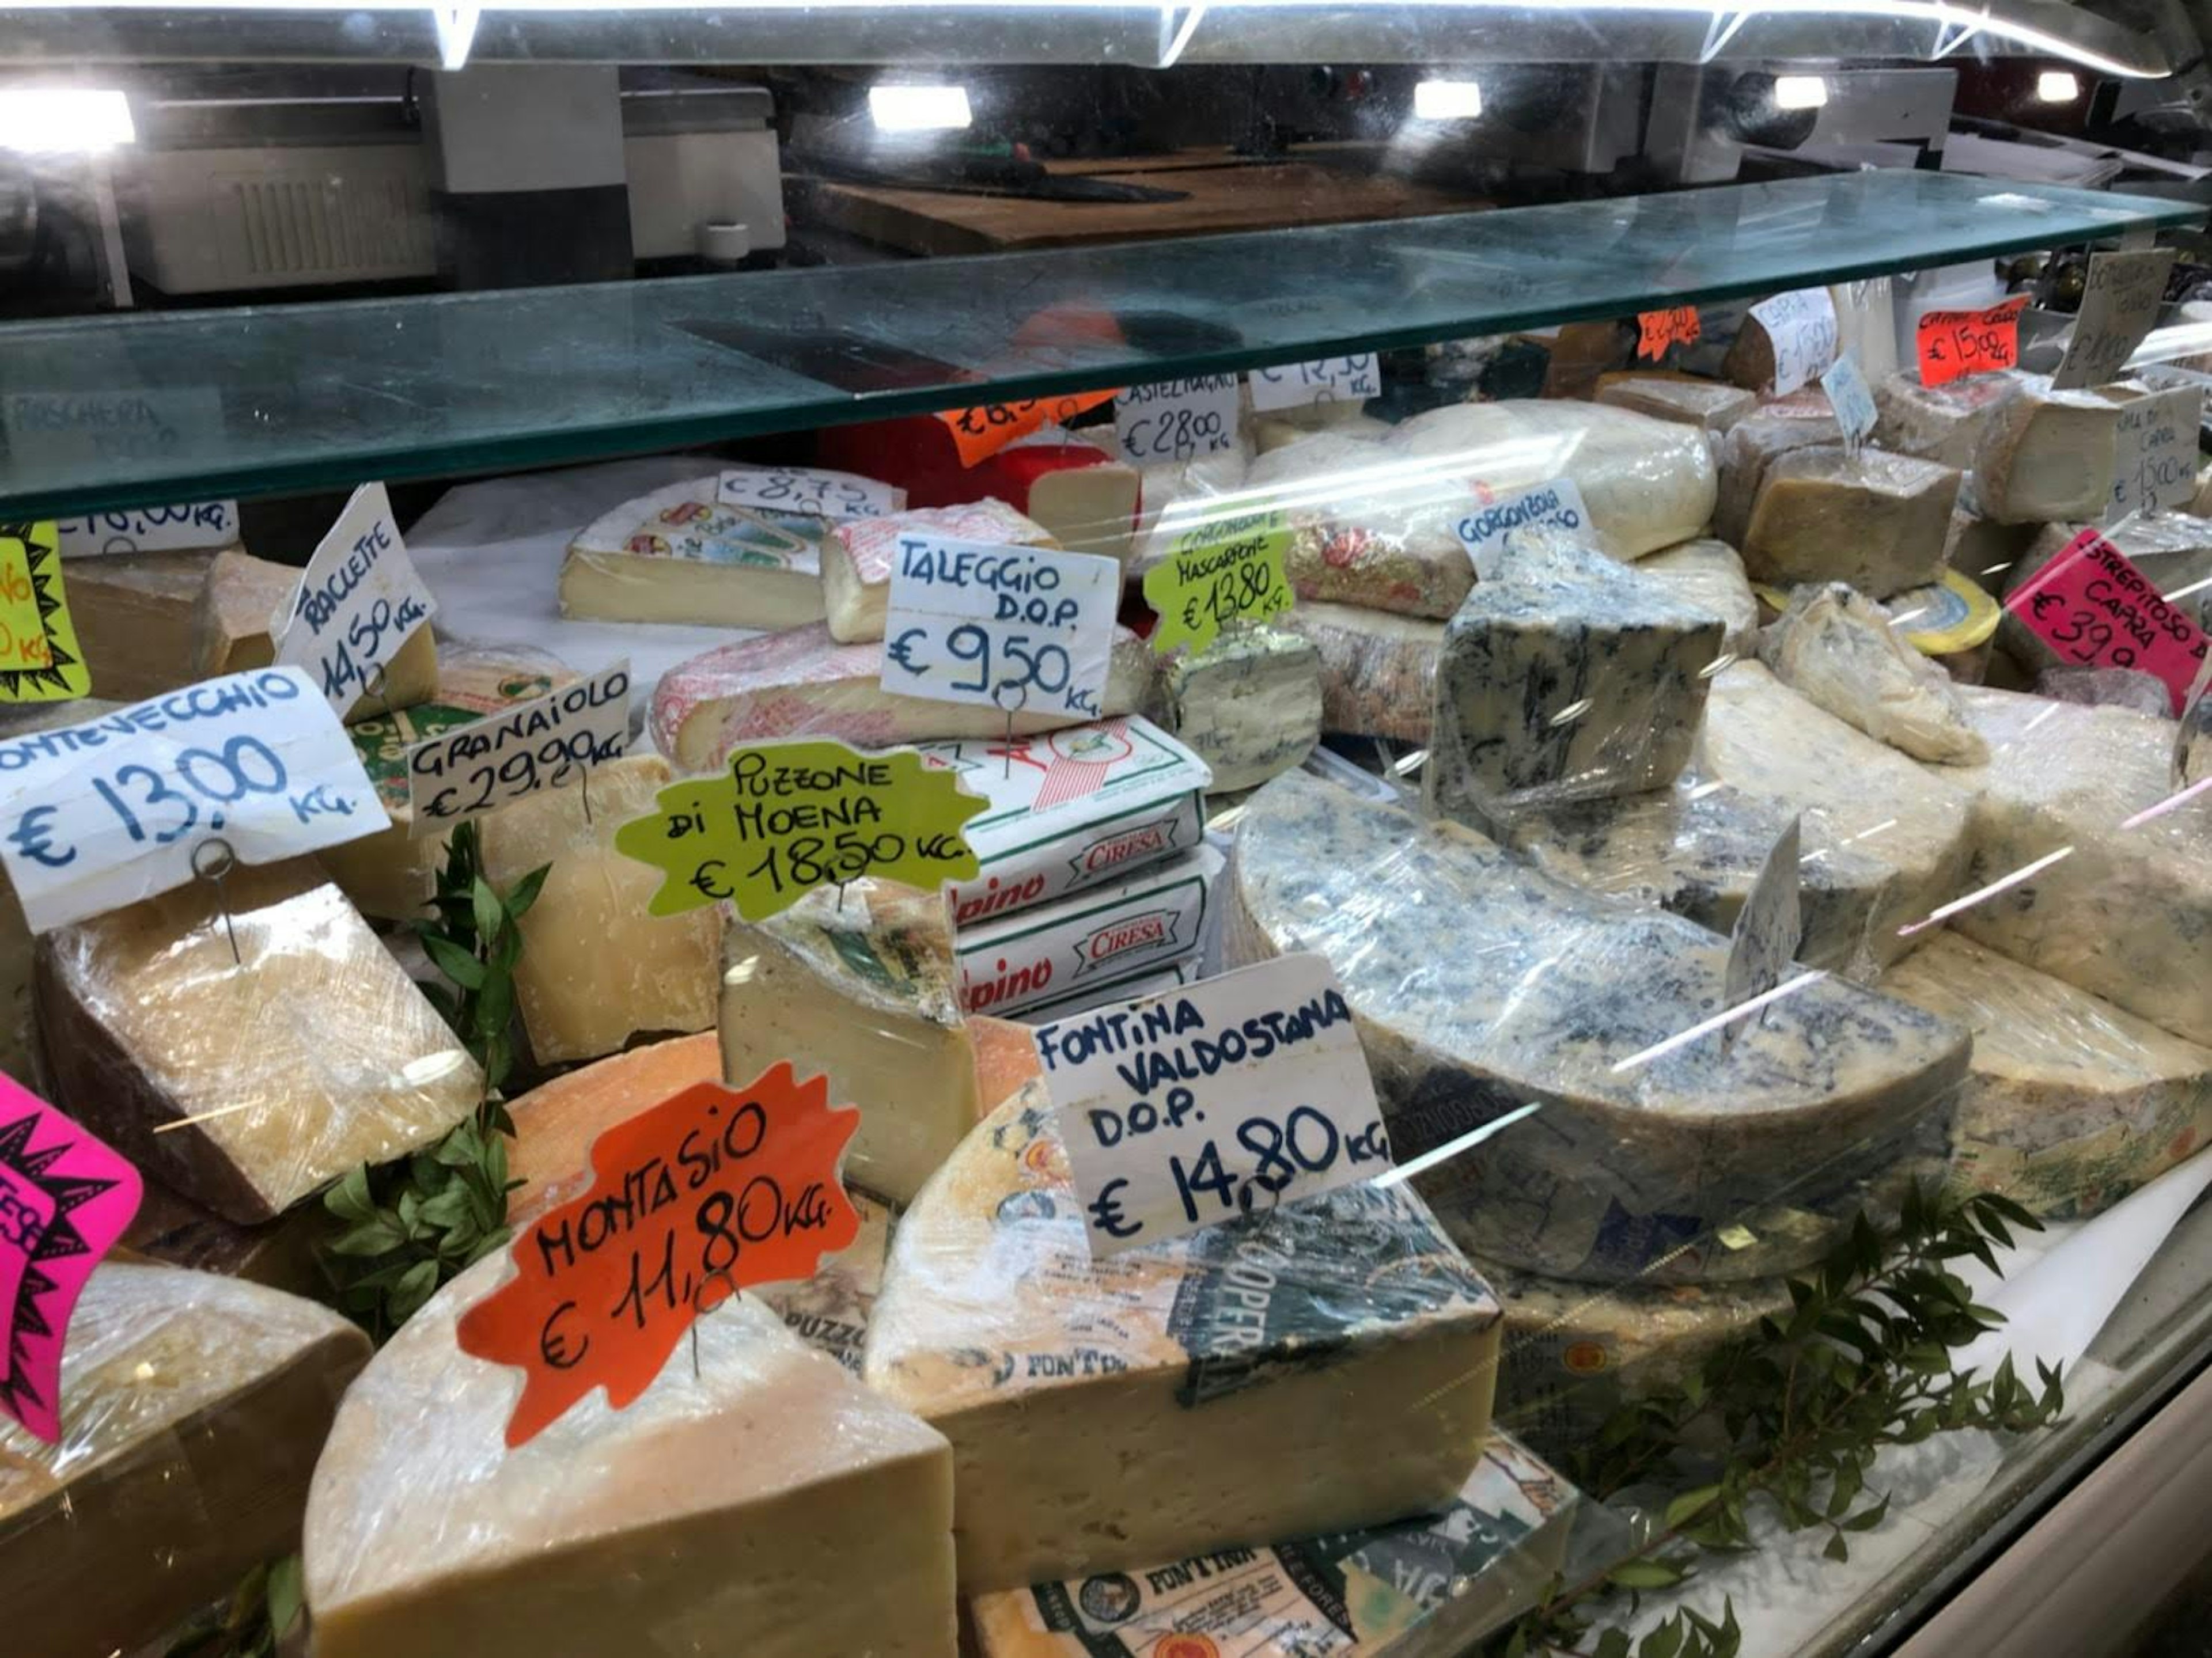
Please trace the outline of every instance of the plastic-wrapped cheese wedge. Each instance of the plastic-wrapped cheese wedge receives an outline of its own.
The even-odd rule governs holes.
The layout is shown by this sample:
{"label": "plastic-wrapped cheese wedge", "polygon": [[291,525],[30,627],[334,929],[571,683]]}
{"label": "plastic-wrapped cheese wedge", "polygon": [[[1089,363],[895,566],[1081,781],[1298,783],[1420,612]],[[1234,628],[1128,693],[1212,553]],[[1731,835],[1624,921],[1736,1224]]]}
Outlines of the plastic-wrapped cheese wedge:
{"label": "plastic-wrapped cheese wedge", "polygon": [[1977,443],[1973,464],[1978,502],[1984,515],[2002,523],[2096,519],[2107,507],[2118,467],[2117,440],[2119,407],[2131,394],[2128,389],[2053,390],[2045,376],[2023,374],[2012,377],[2008,395],[1987,417]]}
{"label": "plastic-wrapped cheese wedge", "polygon": [[848,1181],[902,1205],[909,1200],[969,1131],[978,1113],[974,1043],[962,1008],[949,906],[944,896],[866,878],[844,887],[818,889],[779,915],[756,925],[731,920],[724,941],[719,1024],[724,1079],[746,1084],[778,1060],[789,1060],[802,1074],[825,1073],[835,1101],[860,1107],[863,1117],[847,1152]]}
{"label": "plastic-wrapped cheese wedge", "polygon": [[579,532],[567,551],[558,585],[562,615],[608,622],[672,623],[769,629],[797,626],[822,619],[824,611],[817,544],[830,520],[800,514],[778,515],[725,504],[719,500],[719,476],[708,474],[621,504]]}
{"label": "plastic-wrapped cheese wedge", "polygon": [[110,1260],[95,1270],[76,1307],[62,1365],[62,1443],[50,1446],[0,1415],[0,1600],[6,1606],[8,1649],[29,1658],[104,1658],[160,1639],[185,1617],[232,1591],[246,1571],[295,1548],[313,1469],[343,1390],[370,1355],[368,1340],[351,1322],[307,1300],[212,1274]]}
{"label": "plastic-wrapped cheese wedge", "polygon": [[[785,737],[828,737],[865,747],[886,747],[906,742],[1004,736],[1006,715],[991,706],[908,697],[885,691],[879,683],[884,658],[880,642],[838,645],[819,623],[720,647],[678,665],[664,675],[654,690],[649,722],[655,744],[684,774],[713,771],[742,743]],[[1116,628],[1100,718],[1139,712],[1150,696],[1153,671],[1149,647],[1125,629]],[[1018,713],[1012,726],[1021,735],[1082,723],[1082,718]]]}
{"label": "plastic-wrapped cheese wedge", "polygon": [[1968,720],[1948,675],[1902,638],[1879,609],[1847,585],[1832,583],[1799,587],[1781,616],[1761,636],[1759,653],[1769,668],[1815,705],[1905,754],[1926,761],[1951,765],[1976,765],[1987,758],[1987,746]]}
{"label": "plastic-wrapped cheese wedge", "polygon": [[514,972],[515,998],[533,1054],[541,1064],[592,1058],[613,1052],[637,1034],[702,1031],[713,1024],[719,914],[709,907],[669,917],[650,914],[647,906],[662,879],[659,871],[617,851],[612,841],[619,826],[653,810],[655,793],[672,780],[668,766],[656,755],[633,755],[590,769],[583,783],[526,796],[488,815],[480,825],[484,874],[503,893],[541,865],[550,868],[537,900],[520,922],[524,949]]}
{"label": "plastic-wrapped cheese wedge", "polygon": [[1638,560],[1636,569],[1666,584],[1679,599],[1722,618],[1724,625],[1723,646],[1727,651],[1741,655],[1755,650],[1760,613],[1741,556],[1728,543],[1711,537],[1697,537],[1672,546]]}
{"label": "plastic-wrapped cheese wedge", "polygon": [[204,551],[167,551],[69,559],[64,570],[70,608],[95,692],[122,704],[144,699],[191,683],[195,678],[191,616],[210,570],[222,555]]}
{"label": "plastic-wrapped cheese wedge", "polygon": [[1672,914],[1619,903],[1549,879],[1468,829],[1357,796],[1306,773],[1288,773],[1254,796],[1237,829],[1224,949],[1237,965],[1305,950],[1328,958],[1352,1005],[1401,1163],[1531,1103],[1536,1112],[1415,1177],[1454,1236],[1483,1258],[1580,1280],[1738,1278],[1790,1271],[1817,1258],[1861,1207],[1881,1208],[1884,1185],[1901,1166],[1942,1151],[1949,1099],[1967,1066],[1968,1034],[1945,1021],[1834,978],[1809,979],[1741,1027],[1732,1048],[1692,1032],[1723,1008],[1728,940]]}
{"label": "plastic-wrapped cheese wedge", "polygon": [[1331,430],[1304,437],[1260,456],[1246,471],[1243,484],[1220,501],[1221,512],[1280,512],[1291,526],[1285,570],[1301,602],[1350,603],[1414,616],[1441,617],[1450,616],[1471,586],[1474,574],[1454,525],[1480,502],[1468,479],[1454,471],[1398,456],[1372,440]]}
{"label": "plastic-wrapped cheese wedge", "polygon": [[1817,413],[1798,413],[1792,405],[1767,405],[1758,414],[1738,422],[1727,434],[1719,448],[1717,490],[1713,514],[1713,533],[1732,547],[1742,547],[1754,507],[1768,470],[1782,458],[1802,448],[1841,443],[1841,428],[1824,407]]}
{"label": "plastic-wrapped cheese wedge", "polygon": [[1717,437],[1755,410],[1758,399],[1754,392],[1739,386],[1677,374],[1606,374],[1600,381],[1595,401],[1660,419],[1691,425]]}
{"label": "plastic-wrapped cheese wedge", "polygon": [[2087,993],[1945,932],[1883,977],[1883,990],[1966,1026],[1975,1033],[1972,1067],[1960,1102],[1954,1132],[1954,1176],[1975,1188],[2004,1193],[2038,1214],[2064,1219],[2093,1216],[2212,1140],[2212,1050],[2175,1036]]}
{"label": "plastic-wrapped cheese wedge", "polygon": [[1579,1492],[1510,1435],[1493,1431],[1472,1477],[1440,1513],[1262,1548],[1239,1548],[1122,1573],[1045,1583],[979,1596],[969,1607],[981,1658],[1152,1658],[1187,1649],[1198,1658],[1218,1635],[1234,1629],[1238,1658],[1449,1658],[1535,1603],[1553,1574],[1562,1569]]}
{"label": "plastic-wrapped cheese wedge", "polygon": [[1322,715],[1320,656],[1316,646],[1293,632],[1267,624],[1233,627],[1201,650],[1182,653],[1170,662],[1162,679],[1167,727],[1207,763],[1217,792],[1250,788],[1303,762],[1320,739]]}
{"label": "plastic-wrapped cheese wedge", "polygon": [[[901,1223],[867,1342],[864,1376],[871,1387],[931,1422],[954,1442],[960,1582],[968,1594],[1172,1560],[1259,1539],[1305,1535],[1431,1511],[1450,1500],[1474,1467],[1488,1423],[1498,1329],[1497,1304],[1418,1201],[1402,1189],[1342,1188],[1243,1221],[1094,1260],[1048,1096],[1033,1082],[995,1108],[923,1190]],[[1285,1447],[1297,1447],[1298,1478],[1284,1478]],[[1055,1453],[1079,1443],[1103,1447],[1097,1459]]]}
{"label": "plastic-wrapped cheese wedge", "polygon": [[234,962],[228,934],[208,884],[198,882],[45,936],[37,964],[40,1030],[58,1105],[178,1192],[241,1224],[270,1219],[362,1162],[381,1163],[435,1141],[477,1106],[483,1072],[353,908],[309,859],[234,869],[223,884],[241,962]]}
{"label": "plastic-wrapped cheese wedge", "polygon": [[2021,377],[2007,373],[1972,375],[1934,387],[1922,386],[1916,373],[1901,372],[1886,377],[1875,389],[1877,421],[1872,437],[1876,446],[1889,452],[1931,460],[1962,471],[1972,468],[1982,434],[1996,409],[2014,392]]}
{"label": "plastic-wrapped cheese wedge", "polygon": [[314,1476],[305,1527],[304,1567],[319,1658],[545,1658],[549,1655],[677,1652],[692,1658],[954,1658],[951,1463],[944,1439],[787,1333],[773,1313],[744,1297],[697,1321],[697,1373],[687,1338],[641,1397],[617,1412],[595,1391],[533,1439],[510,1450],[503,1431],[521,1388],[520,1372],[460,1351],[456,1321],[513,1272],[502,1254],[485,1259],[438,1293],[380,1351],[346,1396]]}
{"label": "plastic-wrapped cheese wedge", "polygon": [[1445,629],[1443,622],[1344,604],[1303,602],[1275,620],[1275,626],[1312,642],[1319,653],[1322,730],[1426,743],[1432,725],[1436,665]]}
{"label": "plastic-wrapped cheese wedge", "polygon": [[2212,816],[2201,797],[2130,826],[2130,820],[2171,799],[2175,724],[2120,708],[2077,706],[1982,687],[1961,688],[1966,708],[1992,749],[1990,765],[1965,774],[1978,786],[1971,828],[1972,857],[1964,886],[1972,891],[2010,878],[2011,884],[1959,911],[1948,924],[1976,942],[2092,993],[2192,1042],[2212,1046]]}
{"label": "plastic-wrapped cheese wedge", "polygon": [[1741,545],[1747,568],[1756,580],[1778,583],[1840,581],[1878,598],[1936,581],[1943,573],[1961,475],[1934,462],[1868,449],[1853,455],[1840,446],[1812,446],[1779,455],[1766,466]]}
{"label": "plastic-wrapped cheese wedge", "polygon": [[1046,528],[1000,501],[988,499],[951,507],[918,508],[879,518],[853,520],[831,528],[821,544],[821,581],[830,632],[841,644],[883,639],[891,576],[900,537],[911,534],[1005,545],[1057,546]]}

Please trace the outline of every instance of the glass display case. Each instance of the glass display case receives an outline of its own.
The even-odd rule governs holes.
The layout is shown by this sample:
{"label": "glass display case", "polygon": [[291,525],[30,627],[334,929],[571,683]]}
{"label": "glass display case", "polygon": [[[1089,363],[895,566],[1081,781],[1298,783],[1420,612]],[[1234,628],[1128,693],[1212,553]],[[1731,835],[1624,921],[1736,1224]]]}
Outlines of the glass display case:
{"label": "glass display case", "polygon": [[1885,1],[1730,12],[1654,4],[996,4],[60,8],[8,13],[0,37],[0,1595],[31,1658],[1655,1658],[2124,1651],[2188,1574],[2212,1264],[2212,472],[2201,473],[2212,331],[2203,43],[2179,7]]}

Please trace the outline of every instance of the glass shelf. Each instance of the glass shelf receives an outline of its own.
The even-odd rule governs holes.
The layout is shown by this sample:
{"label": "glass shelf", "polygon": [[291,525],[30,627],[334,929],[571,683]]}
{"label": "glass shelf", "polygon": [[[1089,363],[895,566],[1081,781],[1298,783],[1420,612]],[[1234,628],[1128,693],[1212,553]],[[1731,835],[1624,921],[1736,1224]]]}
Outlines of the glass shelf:
{"label": "glass shelf", "polygon": [[1898,170],[1418,219],[1016,254],[574,287],[122,316],[0,327],[0,518],[14,519],[553,464],[1041,394],[1433,341],[1747,295],[2201,222],[2204,210],[2184,203]]}

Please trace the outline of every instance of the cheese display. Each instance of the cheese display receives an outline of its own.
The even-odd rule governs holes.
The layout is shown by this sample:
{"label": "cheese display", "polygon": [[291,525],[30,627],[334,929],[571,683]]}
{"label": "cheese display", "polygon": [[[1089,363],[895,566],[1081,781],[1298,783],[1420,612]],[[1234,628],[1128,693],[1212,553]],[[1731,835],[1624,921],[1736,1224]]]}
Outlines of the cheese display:
{"label": "cheese display", "polygon": [[1202,649],[1179,653],[1169,661],[1162,677],[1163,714],[1168,727],[1204,760],[1212,773],[1214,788],[1225,792],[1250,788],[1301,762],[1319,740],[1322,718],[1320,653],[1315,646],[1298,634],[1263,623],[1246,623],[1231,628]]}
{"label": "cheese display", "polygon": [[240,958],[210,885],[200,881],[45,936],[40,946],[36,992],[40,1034],[56,1103],[176,1190],[234,1222],[266,1221],[363,1162],[383,1162],[433,1143],[474,1109],[483,1092],[483,1072],[344,897],[307,860],[234,869],[222,885]]}
{"label": "cheese display", "polygon": [[641,1637],[700,1658],[955,1657],[951,1469],[945,1439],[789,1334],[769,1309],[742,1297],[697,1320],[696,1370],[687,1339],[640,1398],[617,1412],[595,1391],[528,1442],[509,1449],[502,1431],[521,1385],[518,1373],[460,1351],[454,1329],[460,1315],[514,1271],[504,1255],[491,1256],[445,1287],[381,1350],[346,1396],[314,1474],[305,1525],[304,1574],[318,1658],[542,1658],[546,1653],[629,1651]]}
{"label": "cheese display", "polygon": [[1459,1653],[1536,1602],[1552,1575],[1563,1568],[1579,1493],[1510,1434],[1492,1432],[1474,1474],[1443,1511],[1367,1528],[1254,1548],[1236,1548],[1146,1568],[983,1594],[969,1608],[981,1658],[1152,1658],[1187,1649],[1201,1658],[1215,1636],[1233,1632],[1240,1658],[1411,1658]]}
{"label": "cheese display", "polygon": [[1408,461],[1373,441],[1332,431],[1310,436],[1258,458],[1247,471],[1243,487],[1224,498],[1222,510],[1281,512],[1288,518],[1291,533],[1285,556],[1285,572],[1300,600],[1354,604],[1415,616],[1441,617],[1450,615],[1474,581],[1474,570],[1454,525],[1480,504],[1476,490],[1454,469]]}
{"label": "cheese display", "polygon": [[416,834],[404,760],[408,747],[573,683],[578,677],[558,660],[538,652],[499,649],[447,651],[439,663],[439,687],[434,697],[413,707],[363,719],[349,726],[355,750],[392,823],[384,830],[325,849],[319,856],[327,874],[364,914],[381,920],[410,920],[425,914],[450,838],[445,834]]}
{"label": "cheese display", "polygon": [[208,677],[271,665],[275,660],[271,620],[288,604],[300,580],[300,570],[234,550],[217,552],[209,565],[191,615],[191,677]]}
{"label": "cheese display", "polygon": [[1960,474],[1936,463],[1866,449],[1854,456],[1842,448],[1814,445],[1773,458],[1765,471],[1741,546],[1747,569],[1756,580],[1784,583],[1842,581],[1876,598],[1941,579]]}
{"label": "cheese display", "polygon": [[2120,401],[2100,392],[2052,390],[2046,377],[2024,374],[2014,377],[2007,395],[1987,417],[1976,448],[1973,463],[1978,504],[1984,515],[2006,524],[2097,519],[2105,513],[2118,471],[2117,443]]}
{"label": "cheese display", "polygon": [[1741,549],[1748,532],[1753,511],[1769,469],[1779,459],[1802,448],[1841,445],[1842,430],[1824,406],[1817,414],[1786,414],[1769,404],[1759,415],[1746,418],[1732,427],[1719,446],[1718,480],[1712,522],[1713,533],[1731,546]]}
{"label": "cheese display", "polygon": [[1992,755],[1977,774],[1967,888],[2005,884],[1955,914],[1949,924],[1977,943],[2087,991],[2190,1041],[2212,1046],[2212,999],[2204,993],[2212,957],[2212,817],[2199,800],[2140,822],[2134,819],[2171,799],[2175,725],[2118,708],[2075,706],[1996,689],[1970,687],[1961,694]]}
{"label": "cheese display", "polygon": [[108,1261],[94,1271],[76,1306],[63,1362],[61,1443],[47,1445],[0,1413],[0,1595],[5,1595],[10,1650],[42,1658],[99,1658],[161,1641],[174,1625],[207,1602],[229,1596],[246,1571],[295,1548],[312,1473],[342,1394],[369,1356],[368,1339],[347,1320],[313,1303],[260,1286],[178,1268]]}
{"label": "cheese display", "polygon": [[966,823],[963,832],[980,865],[976,878],[952,882],[949,890],[957,926],[1043,904],[1197,847],[1203,835],[1204,793],[1214,780],[1204,760],[1151,722],[1134,715],[1020,739],[1012,747],[999,740],[923,744],[925,756],[958,773],[962,786],[988,799],[988,810]]}
{"label": "cheese display", "polygon": [[760,629],[788,628],[822,619],[825,611],[819,545],[830,521],[802,513],[773,514],[720,501],[718,475],[709,474],[621,504],[579,531],[569,545],[558,584],[560,608],[564,616],[604,621],[699,623]]}
{"label": "cheese display", "polygon": [[1810,979],[1740,1027],[1732,1047],[1698,1032],[1722,1005],[1728,940],[1672,914],[1610,901],[1542,876],[1470,829],[1355,796],[1307,773],[1290,773],[1255,794],[1238,825],[1225,907],[1224,956],[1237,966],[1300,950],[1328,957],[1352,1008],[1401,1164],[1533,1103],[1536,1112],[1415,1177],[1453,1236],[1480,1257],[1578,1280],[1738,1278],[1790,1271],[1816,1259],[1861,1207],[1880,1212],[1887,1181],[1941,1150],[1950,1098],[1966,1070],[1971,1039],[1961,1028],[1834,977]]}
{"label": "cheese display", "polygon": [[1815,705],[1892,747],[1918,759],[1951,765],[1977,765],[1988,758],[1988,747],[1970,722],[1947,674],[1902,639],[1878,608],[1846,585],[1833,583],[1799,587],[1782,616],[1761,635],[1759,657],[1778,677]]}
{"label": "cheese display", "polygon": [[1395,738],[1414,744],[1426,744],[1432,722],[1436,665],[1444,634],[1443,623],[1348,605],[1303,602],[1275,620],[1274,625],[1310,641],[1318,651],[1322,730]]}
{"label": "cheese display", "polygon": [[1717,436],[1756,410],[1758,399],[1753,392],[1729,384],[1672,374],[1633,374],[1605,376],[1599,384],[1595,400],[1600,404],[1623,408],[1653,417],[1692,425]]}
{"label": "cheese display", "polygon": [[790,1060],[801,1075],[827,1074],[833,1099],[863,1113],[846,1157],[848,1181],[901,1204],[908,1202],[972,1127],[978,1112],[973,1040],[964,1017],[948,905],[944,896],[865,878],[839,889],[819,889],[782,914],[757,925],[730,920],[725,935],[719,1022],[723,1078],[746,1084],[778,1060]]}
{"label": "cheese display", "polygon": [[961,1003],[969,1012],[1006,1014],[1093,987],[1103,1001],[1109,989],[1197,950],[1203,943],[1222,854],[1204,844],[1171,862],[1153,864],[1110,884],[1085,890],[1048,905],[961,924],[956,943]]}
{"label": "cheese display", "polygon": [[1877,418],[1871,440],[1881,450],[1934,461],[1962,471],[1974,467],[1981,437],[1996,410],[2016,389],[2016,376],[2002,373],[1971,375],[1936,386],[1923,386],[1916,373],[1901,372],[1886,377],[1874,388]]}
{"label": "cheese display", "polygon": [[592,768],[577,785],[540,790],[503,806],[483,819],[480,829],[485,878],[504,893],[542,865],[550,869],[536,900],[520,924],[524,951],[514,969],[515,999],[532,1053],[542,1064],[593,1058],[615,1051],[636,1035],[705,1030],[714,1023],[718,914],[708,908],[666,917],[648,914],[647,906],[662,878],[656,868],[616,851],[613,837],[623,824],[654,810],[656,792],[672,780],[668,766],[658,756],[637,754]]}
{"label": "cheese display", "polygon": [[1054,546],[1055,543],[1043,526],[1000,501],[988,499],[951,507],[918,508],[879,518],[856,519],[832,527],[821,544],[821,588],[830,635],[842,644],[883,639],[893,564],[901,537],[919,535],[1002,545]]}
{"label": "cheese display", "polygon": [[1508,401],[1493,404],[1453,405],[1419,415],[1396,426],[1383,446],[1397,459],[1425,461],[1437,475],[1461,477],[1498,494],[1563,477],[1574,482],[1587,507],[1599,543],[1613,557],[1627,560],[1701,534],[1712,519],[1717,493],[1714,460],[1703,432],[1625,410],[1558,401]]}
{"label": "cheese display", "polygon": [[[882,689],[879,681],[884,658],[879,642],[838,645],[819,624],[761,636],[714,649],[677,665],[662,677],[653,694],[648,726],[656,745],[683,774],[713,770],[741,743],[802,735],[833,738],[867,748],[935,739],[1004,738],[1007,718],[990,705],[911,698]],[[1151,697],[1153,670],[1149,648],[1133,635],[1117,628],[1100,714],[1106,718],[1140,711]],[[1014,734],[1025,735],[1082,722],[1038,713],[1020,713],[1012,721]]]}
{"label": "cheese display", "polygon": [[[1244,1220],[1095,1260],[1048,1098],[1035,1082],[997,1106],[902,1218],[866,1341],[864,1375],[869,1388],[941,1430],[954,1446],[956,1530],[961,1589],[969,1594],[1158,1564],[1265,1539],[1310,1535],[1433,1511],[1449,1503],[1476,1467],[1488,1423],[1498,1332],[1498,1307],[1418,1199],[1401,1188],[1343,1187]],[[1050,1447],[1101,1446],[1096,1456],[1054,1454]],[[1288,1446],[1298,1447],[1297,1479],[1284,1478]],[[1357,1403],[1358,1430],[1346,1433],[1346,1405]]]}
{"label": "cheese display", "polygon": [[1955,1119],[1952,1178],[1972,1187],[2003,1193],[2038,1214],[2064,1220],[2094,1215],[2212,1140],[2212,1049],[2178,1037],[2095,996],[1946,932],[1884,976],[1883,990],[1972,1030],[1972,1063]]}
{"label": "cheese display", "polygon": [[1508,537],[1503,579],[1480,584],[1447,627],[1438,660],[1431,760],[1423,780],[1430,805],[1458,817],[1502,804],[1559,802],[1623,795],[1664,786],[1678,775],[1691,754],[1705,700],[1709,670],[1720,655],[1724,629],[1721,619],[1678,598],[1671,588],[1558,533],[1522,531]]}
{"label": "cheese display", "polygon": [[1637,562],[1638,572],[1663,582],[1679,599],[1723,620],[1724,650],[1738,656],[1755,652],[1760,620],[1759,609],[1740,555],[1724,541],[1699,537],[1646,556]]}

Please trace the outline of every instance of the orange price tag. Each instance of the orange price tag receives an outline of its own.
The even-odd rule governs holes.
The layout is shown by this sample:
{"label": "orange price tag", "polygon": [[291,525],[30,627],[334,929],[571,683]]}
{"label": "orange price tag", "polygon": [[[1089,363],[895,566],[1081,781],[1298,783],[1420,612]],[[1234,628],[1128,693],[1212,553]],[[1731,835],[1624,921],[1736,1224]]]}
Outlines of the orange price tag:
{"label": "orange price tag", "polygon": [[1922,314],[1916,327],[1920,378],[1923,386],[1934,387],[1967,375],[2011,367],[2019,361],[2018,319],[2029,298],[2022,294],[1988,308],[1969,311],[1931,310]]}
{"label": "orange price tag", "polygon": [[1701,337],[1701,324],[1695,307],[1682,307],[1638,313],[1639,337],[1637,357],[1655,361],[1661,360],[1670,347],[1693,343]]}
{"label": "orange price tag", "polygon": [[825,1076],[799,1082],[789,1062],[780,1062],[744,1090],[699,1082],[604,1133],[592,1146],[592,1184],[580,1196],[543,1214],[510,1246],[519,1274],[465,1312],[458,1327],[459,1345],[479,1357],[522,1369],[526,1384],[505,1432],[510,1448],[528,1442],[594,1388],[604,1384],[611,1408],[626,1408],[650,1387],[694,1321],[744,1286],[811,1278],[823,1255],[850,1246],[860,1221],[839,1179],[838,1163],[860,1119],[858,1109],[830,1108]]}
{"label": "orange price tag", "polygon": [[1051,422],[1062,422],[1113,399],[1120,389],[1064,395],[980,405],[963,410],[939,411],[938,418],[945,422],[953,437],[963,467],[972,467],[1013,441]]}

